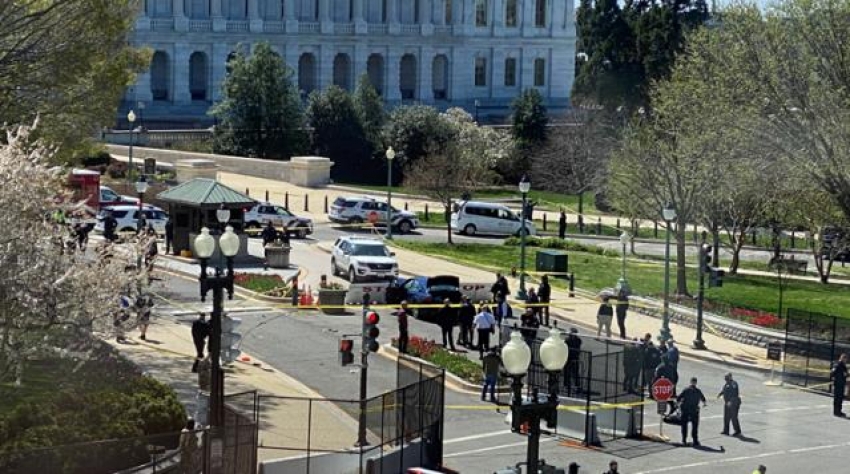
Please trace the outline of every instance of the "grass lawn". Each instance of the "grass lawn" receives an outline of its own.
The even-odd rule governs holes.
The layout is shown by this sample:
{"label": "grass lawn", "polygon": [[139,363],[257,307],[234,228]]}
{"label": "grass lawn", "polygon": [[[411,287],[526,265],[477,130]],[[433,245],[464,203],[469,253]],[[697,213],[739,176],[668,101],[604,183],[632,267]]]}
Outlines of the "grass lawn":
{"label": "grass lawn", "polygon": [[[476,244],[458,244],[451,246],[445,244],[404,241],[398,240],[394,244],[407,249],[427,254],[446,257],[453,261],[469,263],[493,270],[509,271],[512,265],[519,266],[519,248],[515,246]],[[775,278],[727,275],[722,288],[711,288],[706,290],[706,298],[717,303],[776,312],[778,305],[778,290]],[[827,285],[811,282],[788,281],[783,297],[783,306],[810,310],[850,318],[850,286],[831,284]],[[620,275],[621,257],[598,255],[586,252],[569,251],[569,271],[575,274],[577,287],[592,291],[614,286]],[[627,265],[627,278],[635,294],[655,296],[663,294],[663,283],[664,267],[660,262],[628,260]],[[688,268],[688,287],[692,293],[696,293],[697,270]],[[526,260],[526,268],[534,268],[536,248],[530,246]],[[671,270],[671,286],[675,287],[675,266]]]}

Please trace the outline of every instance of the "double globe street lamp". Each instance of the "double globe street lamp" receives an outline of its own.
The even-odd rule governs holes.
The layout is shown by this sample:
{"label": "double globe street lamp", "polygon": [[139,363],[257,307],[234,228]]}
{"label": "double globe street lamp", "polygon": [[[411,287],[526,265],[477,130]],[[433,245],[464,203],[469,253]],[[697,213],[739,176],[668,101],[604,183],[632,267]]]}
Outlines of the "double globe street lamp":
{"label": "double globe street lamp", "polygon": [[138,208],[137,229],[137,233],[141,233],[144,229],[143,227],[145,223],[144,215],[143,211],[144,207],[144,196],[147,191],[149,187],[149,183],[147,181],[145,176],[141,175],[139,179],[135,184],[135,188],[138,195],[139,203]]}
{"label": "double globe street lamp", "polygon": [[[526,237],[528,232],[526,221],[527,209],[527,198],[531,184],[524,175],[518,186],[519,190],[522,195],[522,208],[520,218],[520,283],[517,295],[517,299],[526,301],[527,297],[525,282],[526,241]],[[529,219],[532,216],[528,215]]]}
{"label": "double globe street lamp", "polygon": [[662,216],[666,223],[665,267],[664,278],[663,320],[661,330],[659,336],[660,341],[665,342],[671,339],[669,324],[670,315],[669,310],[670,263],[671,227],[677,217],[677,213],[673,204],[668,202],[664,207],[662,211]]}
{"label": "double globe street lamp", "polygon": [[541,399],[536,387],[532,387],[531,396],[527,401],[522,396],[522,378],[528,371],[532,358],[531,349],[515,327],[508,343],[502,348],[501,356],[504,367],[513,380],[511,386],[513,395],[511,405],[512,431],[521,433],[525,425],[528,433],[527,460],[527,473],[537,473],[540,465],[539,454],[540,423],[545,420],[548,428],[554,428],[557,424],[557,409],[559,402],[558,394],[559,376],[567,361],[569,352],[561,333],[556,324],[549,332],[548,336],[539,347],[539,359],[548,375],[548,397]]}
{"label": "double globe street lamp", "polygon": [[[222,427],[224,420],[224,379],[220,364],[224,290],[227,290],[229,299],[233,298],[233,257],[238,253],[240,246],[240,239],[234,232],[233,227],[227,226],[218,240],[218,246],[222,255],[226,258],[226,274],[224,274],[220,265],[216,265],[213,276],[207,275],[207,269],[208,261],[215,252],[216,248],[216,239],[211,236],[208,228],[204,227],[194,241],[194,251],[196,256],[200,261],[201,270],[199,278],[201,301],[205,301],[207,293],[212,289],[213,295],[213,307],[211,315],[211,335],[209,345],[211,364],[210,425],[214,427]],[[230,211],[226,209],[220,209],[216,211],[217,220],[223,225],[229,221]]]}
{"label": "double globe street lamp", "polygon": [[386,220],[386,239],[392,239],[392,207],[391,203],[392,195],[392,171],[393,161],[396,155],[396,153],[392,147],[389,147],[386,151],[386,156],[388,169],[387,184],[387,197]]}

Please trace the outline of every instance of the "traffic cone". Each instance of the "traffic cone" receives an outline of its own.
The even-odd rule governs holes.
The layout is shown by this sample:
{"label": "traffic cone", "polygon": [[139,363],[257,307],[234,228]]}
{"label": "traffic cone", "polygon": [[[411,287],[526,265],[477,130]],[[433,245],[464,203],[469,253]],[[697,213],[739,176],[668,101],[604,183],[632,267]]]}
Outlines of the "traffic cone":
{"label": "traffic cone", "polygon": [[307,301],[306,296],[306,292],[304,288],[304,285],[302,285],[299,291],[300,295],[299,304],[299,306],[304,306],[308,303],[305,302]]}
{"label": "traffic cone", "polygon": [[311,286],[308,285],[307,290],[306,299],[307,297],[307,305],[313,305],[313,295]]}

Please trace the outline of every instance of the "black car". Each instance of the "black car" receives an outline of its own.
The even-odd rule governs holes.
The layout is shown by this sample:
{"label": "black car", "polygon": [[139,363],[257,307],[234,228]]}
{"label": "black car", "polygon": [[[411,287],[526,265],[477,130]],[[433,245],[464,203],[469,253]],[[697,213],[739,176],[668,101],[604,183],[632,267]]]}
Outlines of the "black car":
{"label": "black car", "polygon": [[[455,276],[442,275],[444,276],[427,277],[421,276],[410,278],[399,278],[387,289],[386,298],[388,304],[398,304],[405,299],[409,304],[442,304],[447,297],[454,305],[460,303],[462,294],[460,288],[460,279]],[[433,308],[419,308],[414,311],[415,317],[420,320],[437,324],[436,317],[439,307]]]}

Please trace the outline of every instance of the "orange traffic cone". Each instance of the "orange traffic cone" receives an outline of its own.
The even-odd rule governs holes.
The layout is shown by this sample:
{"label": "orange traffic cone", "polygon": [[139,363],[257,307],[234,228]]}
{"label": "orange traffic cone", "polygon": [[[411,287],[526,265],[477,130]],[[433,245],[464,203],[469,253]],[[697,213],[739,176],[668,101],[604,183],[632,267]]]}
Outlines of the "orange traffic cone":
{"label": "orange traffic cone", "polygon": [[313,305],[313,295],[311,286],[307,286],[306,300],[307,300],[306,304],[309,305]]}
{"label": "orange traffic cone", "polygon": [[305,290],[303,284],[301,288],[299,291],[300,295],[299,302],[299,306],[303,306],[307,305],[306,291]]}

